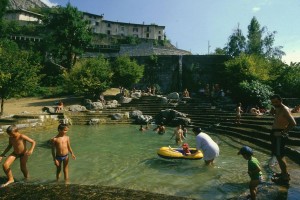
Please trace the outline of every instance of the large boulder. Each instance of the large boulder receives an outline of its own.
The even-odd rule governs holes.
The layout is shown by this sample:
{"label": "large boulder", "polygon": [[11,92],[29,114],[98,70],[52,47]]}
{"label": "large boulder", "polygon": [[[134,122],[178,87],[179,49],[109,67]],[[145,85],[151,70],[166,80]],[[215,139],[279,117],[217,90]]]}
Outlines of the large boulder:
{"label": "large boulder", "polygon": [[103,108],[103,103],[101,102],[96,101],[98,102],[92,102],[92,109],[95,110],[102,110]]}
{"label": "large boulder", "polygon": [[133,110],[135,111],[131,111],[129,114],[129,117],[133,119],[137,119],[138,117],[138,116],[142,115],[142,111],[138,110]]}
{"label": "large boulder", "polygon": [[117,108],[119,105],[120,107],[120,105],[117,100],[110,100],[112,101],[107,101],[105,107],[108,108]]}
{"label": "large boulder", "polygon": [[146,124],[152,121],[153,117],[152,119],[152,116],[148,115],[139,115],[136,119],[136,123],[141,124]]}
{"label": "large boulder", "polygon": [[172,119],[176,117],[186,117],[187,115],[187,114],[177,111],[173,109],[164,109],[166,110],[161,110],[161,112],[160,112],[162,116],[168,119]]}
{"label": "large boulder", "polygon": [[83,104],[88,110],[92,110],[92,100],[88,99],[84,99]]}
{"label": "large boulder", "polygon": [[68,110],[72,112],[77,112],[86,111],[87,110],[85,106],[79,105],[75,104],[77,105],[73,105],[69,106]]}
{"label": "large boulder", "polygon": [[125,103],[130,103],[132,100],[132,98],[122,96],[121,98],[120,96],[119,102],[120,104]]}
{"label": "large boulder", "polygon": [[138,90],[136,91],[132,93],[131,93],[130,97],[134,99],[138,99],[141,98],[142,94],[140,90]]}
{"label": "large boulder", "polygon": [[167,97],[158,97],[160,98],[160,102],[163,104],[168,104],[168,100]]}
{"label": "large boulder", "polygon": [[50,114],[56,113],[56,107],[48,106],[46,106],[42,108],[42,111]]}
{"label": "large boulder", "polygon": [[182,125],[187,126],[191,124],[191,120],[190,118],[182,117],[176,117],[169,123],[174,126]]}
{"label": "large boulder", "polygon": [[121,120],[122,119],[124,115],[120,113],[114,113],[116,114],[112,114],[111,117],[112,120]]}
{"label": "large boulder", "polygon": [[97,125],[103,123],[107,122],[106,121],[105,119],[93,118],[89,120],[88,124],[91,125]]}
{"label": "large boulder", "polygon": [[169,94],[168,93],[167,98],[170,99],[175,100],[179,100],[180,99],[179,94],[180,93],[174,92]]}
{"label": "large boulder", "polygon": [[[191,119],[187,118],[187,114],[171,109],[164,109],[166,110],[161,110],[161,112],[156,115],[155,118],[155,122],[158,124],[162,123],[167,124],[174,125],[178,125],[177,122],[182,122],[182,125],[190,124]],[[177,118],[179,119],[176,119]]]}
{"label": "large boulder", "polygon": [[102,110],[103,108],[103,103],[98,101],[97,102],[93,102],[89,99],[85,99],[84,101],[84,105],[87,109],[92,110]]}

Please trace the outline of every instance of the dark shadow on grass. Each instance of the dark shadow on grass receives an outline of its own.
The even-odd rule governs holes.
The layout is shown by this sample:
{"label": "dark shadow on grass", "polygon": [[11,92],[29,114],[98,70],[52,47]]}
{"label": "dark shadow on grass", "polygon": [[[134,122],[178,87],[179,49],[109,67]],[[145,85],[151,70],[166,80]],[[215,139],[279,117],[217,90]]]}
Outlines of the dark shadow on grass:
{"label": "dark shadow on grass", "polygon": [[77,104],[81,104],[83,99],[83,97],[57,97],[59,98],[47,101],[43,101],[43,99],[42,98],[40,102],[38,102],[28,103],[27,106],[56,106],[57,103],[60,99],[64,104],[64,106],[67,106]]}

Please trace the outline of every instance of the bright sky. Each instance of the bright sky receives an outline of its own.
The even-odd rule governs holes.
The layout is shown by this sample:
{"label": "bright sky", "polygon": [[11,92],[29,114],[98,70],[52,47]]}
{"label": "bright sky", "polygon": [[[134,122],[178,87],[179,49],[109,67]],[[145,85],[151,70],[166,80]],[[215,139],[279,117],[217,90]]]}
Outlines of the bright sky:
{"label": "bright sky", "polygon": [[81,11],[99,15],[104,14],[105,20],[133,23],[148,24],[154,23],[161,26],[166,26],[165,31],[168,39],[178,48],[190,51],[194,54],[199,54],[201,55],[214,52],[217,47],[223,48],[228,41],[228,38],[239,25],[243,32],[244,36],[247,36],[247,28],[253,16],[255,16],[262,27],[266,26],[269,32],[276,31],[275,40],[275,46],[283,46],[283,51],[287,54],[282,58],[288,65],[291,62],[300,62],[300,28],[299,24],[300,14],[300,0],[200,0],[41,0],[48,5],[59,5],[64,6],[69,2]]}

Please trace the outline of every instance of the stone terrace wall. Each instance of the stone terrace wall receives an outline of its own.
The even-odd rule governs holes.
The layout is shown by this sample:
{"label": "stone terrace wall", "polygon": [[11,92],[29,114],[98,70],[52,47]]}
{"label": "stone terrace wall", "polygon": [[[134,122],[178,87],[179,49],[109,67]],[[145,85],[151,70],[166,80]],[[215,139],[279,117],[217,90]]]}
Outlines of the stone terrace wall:
{"label": "stone terrace wall", "polygon": [[[158,84],[161,88],[163,92],[167,92],[180,91],[184,88],[189,88],[190,91],[197,91],[200,89],[195,86],[195,82],[208,83],[216,83],[220,79],[222,75],[218,73],[220,67],[224,66],[225,61],[229,60],[229,56],[217,55],[182,55],[182,75],[180,76],[179,68],[180,64],[180,56],[176,55],[157,55],[157,65],[149,65],[149,56],[138,56],[132,57],[140,64],[145,64],[145,76],[141,82],[141,86],[149,83],[149,79]],[[191,73],[191,69],[197,67],[199,73]]]}

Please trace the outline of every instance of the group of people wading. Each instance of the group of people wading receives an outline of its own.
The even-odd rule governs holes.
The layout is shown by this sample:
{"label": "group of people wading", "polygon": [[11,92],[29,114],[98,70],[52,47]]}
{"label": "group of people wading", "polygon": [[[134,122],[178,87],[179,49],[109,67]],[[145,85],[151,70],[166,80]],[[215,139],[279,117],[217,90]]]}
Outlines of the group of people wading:
{"label": "group of people wading", "polygon": [[[271,151],[272,156],[275,156],[278,162],[280,169],[280,173],[273,173],[271,180],[275,183],[284,185],[289,184],[290,178],[290,174],[288,173],[286,160],[284,158],[286,154],[285,149],[286,143],[288,139],[288,132],[296,126],[296,122],[291,113],[291,110],[287,106],[283,104],[282,99],[279,95],[274,95],[270,97],[271,103],[273,107],[270,111],[270,115],[274,116],[274,121],[272,127],[270,131]],[[244,159],[248,160],[248,172],[250,179],[249,186],[250,192],[249,199],[256,199],[257,192],[257,188],[258,184],[262,182],[262,172],[259,161],[254,157],[254,150],[247,146],[243,146],[238,152],[238,155],[242,155]],[[203,158],[206,165],[212,165],[215,158],[219,156],[219,152],[220,150],[218,144],[207,134],[202,131],[200,127],[194,127],[193,132],[196,137],[196,146],[197,150],[201,150],[204,156]],[[175,144],[180,145],[186,137],[187,129],[179,125],[174,131],[171,138],[175,137]],[[237,114],[236,119],[236,123],[240,124],[240,118],[243,111],[239,102],[236,110]],[[187,143],[182,144],[182,148],[186,154],[190,154],[189,147]],[[165,133],[165,127],[160,125],[154,130],[158,131],[162,129]]]}

